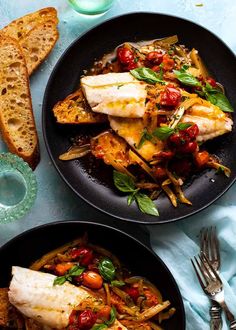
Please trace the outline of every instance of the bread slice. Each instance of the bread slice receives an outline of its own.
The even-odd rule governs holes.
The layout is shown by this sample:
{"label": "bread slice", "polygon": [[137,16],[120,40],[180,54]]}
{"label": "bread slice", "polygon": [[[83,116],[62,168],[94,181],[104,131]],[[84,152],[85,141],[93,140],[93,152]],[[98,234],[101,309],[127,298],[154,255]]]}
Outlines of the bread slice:
{"label": "bread slice", "polygon": [[26,34],[24,38],[19,40],[19,43],[22,48],[25,58],[29,75],[31,75],[49,54],[54,46],[59,36],[58,32],[57,27],[54,21],[50,20],[37,25],[31,30]]}
{"label": "bread slice", "polygon": [[8,288],[0,288],[0,328],[3,327],[7,327],[8,325],[9,317],[8,313],[9,309],[9,305],[10,305],[8,298]]}
{"label": "bread slice", "polygon": [[21,48],[16,40],[6,36],[0,35],[0,129],[3,137],[10,151],[18,155],[28,162],[33,169],[34,169],[39,161],[39,153],[38,140],[32,108],[32,106],[27,69],[24,57]]}
{"label": "bread slice", "polygon": [[1,33],[3,33],[8,36],[9,36],[18,40],[23,39],[24,39],[28,32],[37,26],[37,25],[49,20],[54,21],[54,22],[56,26],[58,22],[57,13],[56,9],[52,7],[47,7],[32,13],[28,14],[13,21],[1,30]]}
{"label": "bread slice", "polygon": [[103,114],[96,113],[91,111],[91,109],[87,103],[80,87],[78,90],[66,97],[63,101],[59,101],[54,107],[53,110],[54,115],[58,123],[65,124],[90,124],[107,122],[107,116]]}
{"label": "bread slice", "polygon": [[53,48],[59,36],[57,29],[58,20],[57,15],[56,9],[52,7],[48,7],[27,15],[15,20],[1,30],[0,32],[7,36],[14,38],[19,42],[23,50],[26,61],[28,72],[30,76],[49,54]]}

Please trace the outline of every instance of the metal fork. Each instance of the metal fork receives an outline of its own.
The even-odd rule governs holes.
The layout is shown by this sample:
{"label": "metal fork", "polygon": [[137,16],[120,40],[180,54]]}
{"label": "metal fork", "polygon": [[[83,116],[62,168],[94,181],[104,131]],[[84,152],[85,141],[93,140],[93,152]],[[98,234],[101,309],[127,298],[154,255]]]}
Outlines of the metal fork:
{"label": "metal fork", "polygon": [[191,261],[201,286],[206,295],[212,300],[218,303],[222,308],[230,325],[229,330],[236,330],[236,320],[231,312],[225,302],[223,284],[218,274],[211,265],[208,260],[204,253],[197,258],[196,255]]}
{"label": "metal fork", "polygon": [[[214,269],[214,270],[218,272],[220,268],[220,259],[219,242],[217,238],[216,231],[216,227],[212,227],[208,228],[203,228],[200,232],[200,254],[204,253],[206,256],[209,262]],[[213,300],[209,311],[211,319],[210,324],[210,329],[213,330],[221,330],[222,328],[222,323],[221,310],[222,312],[220,305],[214,301]]]}

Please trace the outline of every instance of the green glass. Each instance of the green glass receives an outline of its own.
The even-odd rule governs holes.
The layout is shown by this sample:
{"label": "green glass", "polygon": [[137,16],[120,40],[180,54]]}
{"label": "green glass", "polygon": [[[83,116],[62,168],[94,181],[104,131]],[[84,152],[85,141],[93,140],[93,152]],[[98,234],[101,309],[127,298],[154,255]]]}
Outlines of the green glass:
{"label": "green glass", "polygon": [[10,153],[0,153],[0,223],[6,223],[20,218],[24,216],[29,210],[32,206],[35,200],[37,192],[37,185],[36,178],[34,173],[27,163],[23,161],[23,159],[17,156]]}
{"label": "green glass", "polygon": [[89,15],[96,15],[104,13],[110,9],[114,1],[115,0],[68,0],[69,4],[71,5],[73,9],[82,14]]}

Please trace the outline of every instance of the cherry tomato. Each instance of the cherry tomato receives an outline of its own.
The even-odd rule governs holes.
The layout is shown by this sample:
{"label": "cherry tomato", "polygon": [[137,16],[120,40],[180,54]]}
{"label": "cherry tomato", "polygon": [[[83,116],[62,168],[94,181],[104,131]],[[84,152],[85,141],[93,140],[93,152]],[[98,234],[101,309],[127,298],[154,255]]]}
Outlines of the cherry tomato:
{"label": "cherry tomato", "polygon": [[208,152],[206,151],[200,151],[196,153],[195,158],[195,162],[198,167],[202,167],[202,166],[206,165],[209,160],[209,156],[210,157]]}
{"label": "cherry tomato", "polygon": [[79,312],[77,310],[73,310],[70,315],[69,318],[69,324],[76,324],[78,320]]}
{"label": "cherry tomato", "polygon": [[137,288],[129,287],[131,288],[126,288],[125,291],[136,303],[136,299],[137,300],[139,296],[139,292]]}
{"label": "cherry tomato", "polygon": [[158,125],[156,126],[160,126],[161,123],[166,123],[167,121],[167,117],[164,115],[158,115],[157,119],[158,121]]}
{"label": "cherry tomato", "polygon": [[167,151],[161,151],[157,154],[157,158],[161,160],[167,160],[171,159],[174,155],[174,152],[169,150]]}
{"label": "cherry tomato", "polygon": [[182,131],[186,132],[186,133],[189,137],[192,140],[196,138],[199,133],[199,129],[197,124],[194,124],[184,130]]}
{"label": "cherry tomato", "polygon": [[185,158],[183,159],[175,159],[171,165],[171,167],[170,165],[171,171],[175,172],[178,176],[182,176],[187,177],[190,173],[192,168],[192,164],[190,160]]}
{"label": "cherry tomato", "polygon": [[182,146],[178,148],[178,152],[181,153],[192,153],[196,151],[198,146],[197,142],[195,141],[191,141],[189,142],[188,142]]}
{"label": "cherry tomato", "polygon": [[67,263],[61,263],[56,265],[55,268],[56,273],[61,276],[65,274],[69,269],[73,267],[74,264],[70,262],[65,262]]}
{"label": "cherry tomato", "polygon": [[162,60],[163,65],[163,69],[166,71],[172,70],[174,68],[175,64],[174,60],[171,58],[170,58],[168,54],[165,54],[163,57],[163,62]]}
{"label": "cherry tomato", "polygon": [[117,50],[117,56],[119,61],[124,65],[128,65],[132,62],[134,62],[134,56],[133,52],[129,49],[125,47],[119,47]]}
{"label": "cherry tomato", "polygon": [[178,132],[177,132],[171,135],[168,140],[170,148],[171,147],[180,147],[186,144],[186,138],[182,131]]}
{"label": "cherry tomato", "polygon": [[153,51],[149,53],[148,53],[146,57],[146,61],[147,60],[153,64],[158,65],[162,63],[163,59],[163,54],[161,52],[157,51]]}
{"label": "cherry tomato", "polygon": [[211,77],[207,77],[206,79],[206,83],[207,81],[212,87],[216,87],[217,85],[215,79],[214,79]]}
{"label": "cherry tomato", "polygon": [[90,288],[95,289],[100,289],[102,287],[103,281],[102,277],[97,273],[93,271],[88,271],[83,273],[83,285],[84,285]]}
{"label": "cherry tomato", "polygon": [[135,61],[131,62],[126,66],[124,66],[124,69],[128,71],[132,70],[138,67],[138,66],[137,62],[133,62]]}
{"label": "cherry tomato", "polygon": [[179,90],[173,87],[167,86],[165,90],[162,92],[161,97],[160,104],[164,106],[173,106],[175,107],[179,105],[181,98],[181,94]]}
{"label": "cherry tomato", "polygon": [[90,249],[83,247],[81,248],[76,248],[72,249],[71,254],[71,258],[74,260],[79,260],[80,264],[83,266],[88,266],[92,261],[94,256],[93,255],[93,251]]}
{"label": "cherry tomato", "polygon": [[102,319],[100,320],[106,321],[110,319],[111,307],[107,305],[106,305],[100,309],[97,314],[97,318]]}
{"label": "cherry tomato", "polygon": [[96,321],[96,314],[94,313],[90,310],[84,310],[78,317],[78,325],[80,330],[88,330],[92,328]]}

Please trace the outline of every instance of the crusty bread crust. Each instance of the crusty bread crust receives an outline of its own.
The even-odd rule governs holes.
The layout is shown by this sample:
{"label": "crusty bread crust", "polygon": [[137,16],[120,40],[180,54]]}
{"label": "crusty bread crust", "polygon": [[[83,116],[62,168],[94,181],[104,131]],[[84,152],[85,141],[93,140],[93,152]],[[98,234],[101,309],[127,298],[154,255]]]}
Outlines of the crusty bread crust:
{"label": "crusty bread crust", "polygon": [[10,151],[21,157],[34,169],[39,161],[39,149],[37,133],[33,114],[28,74],[24,56],[18,42],[12,38],[0,34],[0,128],[4,139]]}
{"label": "crusty bread crust", "polygon": [[8,288],[0,288],[0,328],[2,327],[6,327],[8,326],[9,318],[8,312],[9,310],[9,305],[10,305],[8,297]]}
{"label": "crusty bread crust", "polygon": [[81,88],[78,89],[78,90],[71,94],[66,97],[63,101],[59,101],[53,108],[53,112],[56,119],[58,123],[65,124],[91,124],[107,122],[107,116],[103,114],[92,112],[83,95]]}
{"label": "crusty bread crust", "polygon": [[13,21],[2,29],[1,32],[8,36],[12,37],[19,41],[19,40],[23,39],[27,35],[29,31],[36,27],[39,24],[43,23],[48,20],[54,21],[54,22],[56,26],[58,22],[57,13],[56,9],[52,7],[48,7],[39,10],[35,12],[28,14]]}
{"label": "crusty bread crust", "polygon": [[36,69],[45,59],[49,54],[53,48],[59,36],[57,28],[58,20],[57,13],[56,9],[52,7],[48,7],[29,14],[22,17],[13,21],[8,25],[1,30],[0,32],[5,35],[13,38],[17,40],[21,46],[25,57],[28,71],[28,74],[31,75]]}

